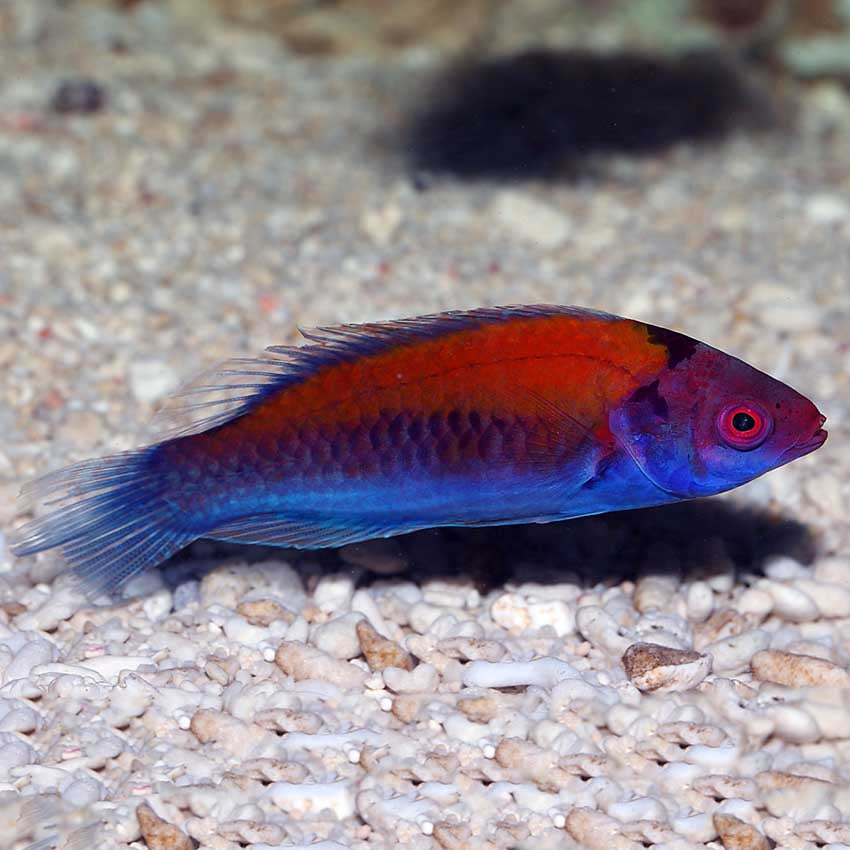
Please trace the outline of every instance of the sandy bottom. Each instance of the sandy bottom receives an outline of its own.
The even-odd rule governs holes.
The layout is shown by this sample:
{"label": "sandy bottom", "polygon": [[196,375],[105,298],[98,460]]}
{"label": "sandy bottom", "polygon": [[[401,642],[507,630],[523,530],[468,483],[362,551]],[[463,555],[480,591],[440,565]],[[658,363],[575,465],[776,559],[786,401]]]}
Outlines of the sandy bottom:
{"label": "sandy bottom", "polygon": [[[385,144],[421,74],[421,59],[309,61],[288,56],[262,34],[181,26],[146,3],[132,16],[10,5],[0,67],[0,529],[18,522],[15,495],[22,481],[66,463],[138,445],[154,409],[174,387],[216,361],[296,340],[296,326],[386,318],[485,304],[547,302],[588,305],[679,329],[742,357],[807,393],[830,418],[825,448],[734,493],[702,504],[525,529],[437,532],[316,555],[198,543],[165,568],[135,581],[124,604],[92,608],[72,589],[55,552],[16,562],[0,536],[0,829],[4,847],[99,847],[205,849],[342,848],[641,848],[850,846],[850,447],[850,100],[829,83],[801,92],[793,131],[731,139],[713,149],[681,147],[651,161],[609,160],[603,177],[562,184],[460,185],[441,180],[419,192]],[[56,115],[45,108],[58,82],[73,74],[104,82],[108,106],[90,115]]]}

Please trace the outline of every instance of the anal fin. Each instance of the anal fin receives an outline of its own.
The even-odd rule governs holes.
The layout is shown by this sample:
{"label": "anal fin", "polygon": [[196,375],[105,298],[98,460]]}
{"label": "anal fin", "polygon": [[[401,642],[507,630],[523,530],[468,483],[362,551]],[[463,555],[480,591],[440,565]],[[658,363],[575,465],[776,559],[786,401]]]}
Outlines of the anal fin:
{"label": "anal fin", "polygon": [[390,537],[419,529],[424,525],[413,523],[364,523],[352,524],[339,520],[335,522],[326,518],[304,517],[293,518],[272,514],[261,514],[241,518],[220,526],[207,533],[207,537],[232,542],[307,549],[332,548],[379,537]]}

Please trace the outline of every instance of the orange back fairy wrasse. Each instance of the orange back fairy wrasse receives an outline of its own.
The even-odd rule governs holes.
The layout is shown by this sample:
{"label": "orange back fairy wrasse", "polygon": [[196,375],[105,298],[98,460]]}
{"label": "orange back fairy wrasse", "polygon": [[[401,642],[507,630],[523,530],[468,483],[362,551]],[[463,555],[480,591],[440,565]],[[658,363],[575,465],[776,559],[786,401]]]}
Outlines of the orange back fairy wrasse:
{"label": "orange back fairy wrasse", "polygon": [[303,548],[329,547],[426,528],[543,522],[679,501],[726,491],[822,446],[824,417],[803,395],[732,356],[671,330],[584,309],[554,306],[484,308],[389,322],[324,328],[306,333],[308,346],[270,348],[264,358],[228,362],[182,393],[187,408],[202,420],[156,444],[110,457],[78,463],[27,485],[26,495],[49,500],[53,509],[20,528],[12,546],[18,556],[57,547],[92,591],[109,590],[200,537]]}

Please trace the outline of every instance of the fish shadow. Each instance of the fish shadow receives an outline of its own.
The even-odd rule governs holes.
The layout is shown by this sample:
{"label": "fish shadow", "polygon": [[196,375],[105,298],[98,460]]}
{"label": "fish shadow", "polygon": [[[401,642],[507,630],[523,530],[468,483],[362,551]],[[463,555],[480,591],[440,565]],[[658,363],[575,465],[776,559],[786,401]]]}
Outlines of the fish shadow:
{"label": "fish shadow", "polygon": [[[688,581],[733,572],[737,578],[762,574],[766,562],[781,555],[809,565],[817,552],[817,539],[810,527],[788,516],[722,499],[712,499],[580,518],[557,523],[477,528],[444,528],[422,531],[378,543],[384,555],[389,547],[397,567],[389,580],[401,579],[421,584],[434,580],[467,585],[471,580],[482,593],[510,584],[533,582],[543,584],[574,582],[587,587],[601,582],[614,584],[649,573],[678,575]],[[303,551],[201,540],[172,558],[166,569],[166,581],[172,586],[191,577],[197,578],[224,561],[247,565],[285,558],[301,573],[308,587],[319,575],[352,571],[360,587],[389,579],[382,570],[369,570],[371,542],[362,543],[358,567],[336,549]]]}

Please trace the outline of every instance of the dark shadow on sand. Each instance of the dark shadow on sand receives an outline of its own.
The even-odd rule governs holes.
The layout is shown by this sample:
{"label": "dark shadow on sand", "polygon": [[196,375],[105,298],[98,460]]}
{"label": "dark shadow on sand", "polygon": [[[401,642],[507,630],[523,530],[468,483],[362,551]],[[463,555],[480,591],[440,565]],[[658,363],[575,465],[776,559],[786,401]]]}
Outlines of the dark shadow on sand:
{"label": "dark shadow on sand", "polygon": [[[448,528],[430,530],[395,538],[409,565],[402,577],[418,582],[437,577],[464,580],[473,579],[482,592],[513,582],[555,583],[573,580],[589,586],[600,581],[614,583],[648,573],[676,573],[687,579],[704,578],[734,569],[737,574],[760,574],[767,559],[785,555],[805,564],[815,559],[816,541],[811,529],[794,519],[717,498],[539,525],[507,526],[472,529]],[[341,559],[337,550],[298,551],[202,540],[179,553],[166,564],[166,578],[171,585],[202,575],[222,562],[258,563],[265,560],[285,558],[306,577],[326,572],[357,571],[362,585],[384,577],[355,568]]]}

